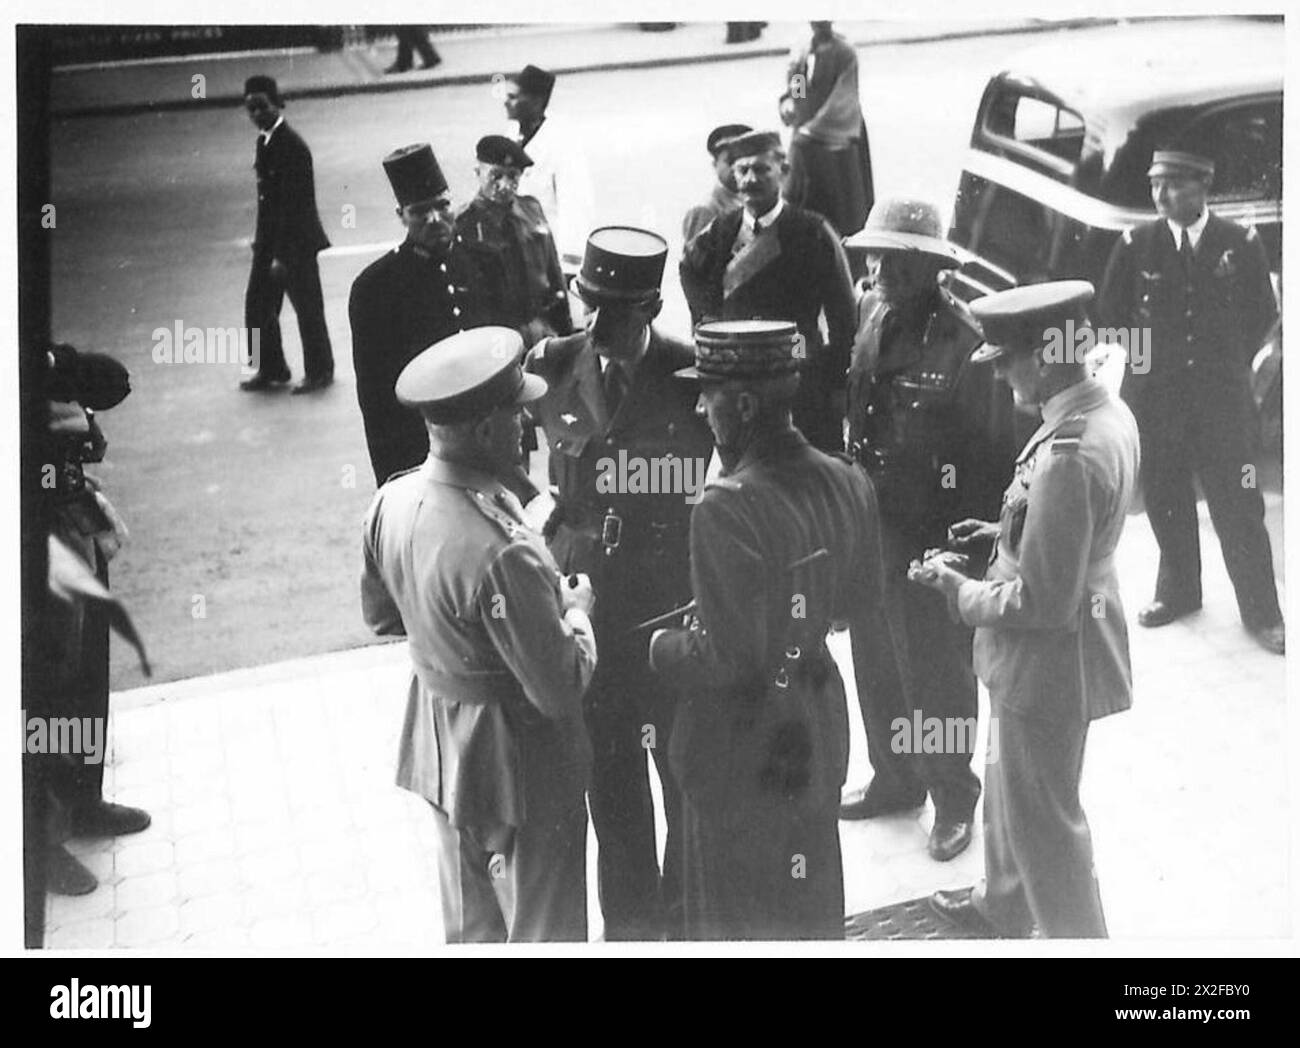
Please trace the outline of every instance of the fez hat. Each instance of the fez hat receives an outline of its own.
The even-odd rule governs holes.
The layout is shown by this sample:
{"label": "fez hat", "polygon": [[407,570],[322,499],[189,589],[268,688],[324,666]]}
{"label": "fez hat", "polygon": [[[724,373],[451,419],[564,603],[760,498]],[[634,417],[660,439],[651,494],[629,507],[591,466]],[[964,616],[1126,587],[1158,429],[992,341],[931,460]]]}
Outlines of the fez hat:
{"label": "fez hat", "polygon": [[435,198],[447,192],[448,184],[429,144],[420,142],[397,149],[384,158],[383,165],[398,203],[401,207]]}
{"label": "fez hat", "polygon": [[246,78],[244,86],[244,97],[259,93],[265,94],[269,100],[277,106],[283,106],[283,100],[279,93],[276,80],[268,75],[258,74]]}
{"label": "fez hat", "polygon": [[517,74],[511,78],[521,92],[540,97],[549,101],[556,79],[555,75],[529,63]]}
{"label": "fez hat", "polygon": [[1147,173],[1148,177],[1167,176],[1207,179],[1214,177],[1215,163],[1210,159],[1191,152],[1163,149],[1154,151],[1151,165]]}
{"label": "fez hat", "polygon": [[405,406],[419,409],[425,417],[436,424],[452,424],[482,419],[504,407],[528,403],[541,397],[547,390],[547,382],[538,376],[524,373],[521,364],[524,351],[523,339],[511,328],[490,326],[465,330],[435,343],[420,353],[405,366],[397,379],[395,390],[397,400]]}
{"label": "fez hat", "polygon": [[727,141],[748,133],[753,130],[750,126],[742,124],[726,124],[714,128],[709,134],[706,141],[707,151],[716,159],[722,147]]}
{"label": "fez hat", "polygon": [[740,158],[758,155],[774,150],[782,150],[780,135],[774,131],[750,131],[729,139],[725,143],[726,154],[729,161],[733,163]]}
{"label": "fez hat", "polygon": [[987,362],[1014,352],[1035,349],[1045,341],[1045,329],[1062,328],[1070,321],[1077,323],[1086,320],[1084,306],[1094,298],[1095,290],[1090,282],[1082,280],[1060,280],[1018,287],[976,299],[970,305],[971,312],[981,326],[985,341],[971,356],[972,362]]}
{"label": "fez hat", "polygon": [[707,322],[697,325],[694,332],[696,351],[694,366],[675,371],[676,377],[706,380],[744,379],[759,380],[783,378],[797,374],[805,361],[805,343],[793,321],[752,319]]}
{"label": "fez hat", "polygon": [[596,303],[604,301],[641,301],[653,298],[659,294],[667,256],[667,242],[660,235],[639,228],[623,226],[609,226],[596,229],[588,236],[581,269],[574,279],[575,290],[584,301]]}
{"label": "fez hat", "polygon": [[533,161],[519,144],[506,136],[498,135],[489,135],[480,139],[476,146],[476,157],[479,162],[503,166],[509,166],[521,170],[533,165]]}
{"label": "fez hat", "polygon": [[956,247],[945,239],[937,206],[929,201],[911,198],[894,197],[876,200],[862,230],[845,239],[843,246],[876,252],[885,251],[919,252],[934,258],[946,267],[957,267],[960,263]]}

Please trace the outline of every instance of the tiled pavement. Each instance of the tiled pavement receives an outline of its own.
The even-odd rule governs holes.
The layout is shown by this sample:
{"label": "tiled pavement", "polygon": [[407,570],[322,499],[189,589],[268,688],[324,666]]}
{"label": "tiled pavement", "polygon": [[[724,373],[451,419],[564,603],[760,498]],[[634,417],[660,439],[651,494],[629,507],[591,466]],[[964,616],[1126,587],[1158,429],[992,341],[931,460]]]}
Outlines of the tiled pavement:
{"label": "tiled pavement", "polygon": [[[116,694],[105,794],[151,811],[155,822],[142,835],[69,844],[102,880],[97,892],[81,898],[49,897],[47,944],[54,949],[136,947],[183,951],[422,952],[441,944],[431,819],[424,803],[391,785],[406,673],[404,645],[379,646]],[[1290,838],[1284,660],[1259,651],[1238,625],[1218,549],[1202,507],[1207,609],[1190,620],[1157,631],[1132,630],[1136,694],[1135,709],[1093,725],[1083,784],[1111,935],[1120,940],[1288,937],[1293,905],[1288,884]],[[981,839],[952,864],[935,864],[924,853],[932,811],[918,816],[842,825],[848,913],[971,882],[981,870]],[[1119,555],[1129,620],[1151,591],[1156,549],[1144,516],[1131,519]],[[850,702],[854,733],[850,786],[868,776],[860,718]],[[1279,542],[1280,498],[1270,495],[1270,530]],[[841,636],[833,648],[847,670],[847,645]],[[592,936],[601,929],[593,898]]]}

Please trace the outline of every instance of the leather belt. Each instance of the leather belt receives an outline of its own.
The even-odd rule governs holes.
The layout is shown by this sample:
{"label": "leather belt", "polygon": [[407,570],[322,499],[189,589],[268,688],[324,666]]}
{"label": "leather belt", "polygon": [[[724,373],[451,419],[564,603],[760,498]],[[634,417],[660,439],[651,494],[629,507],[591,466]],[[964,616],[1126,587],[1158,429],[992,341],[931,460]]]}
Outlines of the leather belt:
{"label": "leather belt", "polygon": [[598,540],[607,555],[613,555],[614,551],[626,546],[641,546],[684,537],[689,533],[689,520],[655,521],[619,514],[613,506],[599,507],[595,505],[573,501],[559,501],[556,507],[556,522]]}

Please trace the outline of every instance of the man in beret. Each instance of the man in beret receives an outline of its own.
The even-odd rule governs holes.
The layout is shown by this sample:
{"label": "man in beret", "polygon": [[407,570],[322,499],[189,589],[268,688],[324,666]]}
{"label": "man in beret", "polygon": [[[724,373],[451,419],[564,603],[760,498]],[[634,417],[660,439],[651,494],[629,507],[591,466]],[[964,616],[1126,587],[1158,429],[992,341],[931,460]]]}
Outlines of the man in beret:
{"label": "man in beret", "polygon": [[729,140],[752,130],[747,124],[726,124],[713,129],[707,137],[706,148],[711,158],[715,177],[715,183],[707,201],[688,210],[684,218],[682,236],[683,244],[687,243],[713,220],[726,212],[740,208],[743,202],[737,190],[729,157],[724,147]]}
{"label": "man in beret", "polygon": [[575,267],[581,262],[586,236],[592,227],[593,195],[590,172],[584,156],[583,140],[549,109],[556,79],[554,74],[530,64],[507,81],[504,103],[507,118],[518,126],[512,136],[534,161],[522,174],[518,192],[539,202],[552,230],[562,263]]}
{"label": "man in beret", "polygon": [[428,431],[429,458],[380,488],[365,518],[361,591],[364,620],[377,634],[406,636],[414,665],[401,737],[397,782],[432,804],[437,832],[440,896],[448,942],[586,941],[584,790],[591,756],[582,723],[581,699],[596,664],[590,580],[561,577],[540,536],[526,526],[519,503],[503,483],[521,460],[521,407],[545,392],[545,382],[521,371],[522,344],[516,331],[488,326],[460,333],[431,346],[403,369],[395,388],[399,402],[420,412]]}
{"label": "man in beret", "polygon": [[357,393],[376,484],[381,484],[391,475],[419,464],[428,454],[427,434],[419,415],[398,405],[393,392],[397,377],[410,360],[433,343],[481,322],[482,311],[473,292],[474,271],[456,237],[447,182],[430,145],[421,142],[391,152],[382,162],[396,198],[396,213],[406,232],[403,242],[367,267],[353,283],[349,304]]}
{"label": "man in beret", "polygon": [[1154,600],[1139,613],[1140,625],[1156,628],[1198,610],[1202,601],[1199,529],[1194,481],[1199,480],[1216,530],[1243,624],[1266,651],[1285,653],[1285,630],[1276,590],[1270,540],[1264,524],[1264,502],[1255,478],[1261,454],[1260,424],[1250,385],[1252,361],[1278,315],[1264,248],[1256,231],[1217,217],[1206,206],[1215,168],[1211,161],[1188,151],[1156,150],[1149,172],[1152,198],[1160,218],[1127,230],[1115,245],[1102,284],[1098,314],[1105,325],[1149,331],[1149,361],[1126,372],[1122,392],[1137,418],[1143,445],[1143,491],[1148,517],[1161,551]]}
{"label": "man in beret", "polygon": [[568,297],[555,243],[543,209],[535,199],[517,194],[521,175],[534,163],[522,147],[505,136],[491,135],[482,138],[476,146],[478,192],[456,217],[455,228],[483,308],[483,322],[518,329],[528,347],[547,337],[570,334],[572,327]]}
{"label": "man in beret", "polygon": [[[731,140],[726,147],[744,207],[720,216],[685,246],[680,266],[682,284],[694,324],[715,319],[788,319],[795,322],[803,339],[799,387],[793,405],[794,423],[816,447],[829,451],[842,450],[846,375],[855,326],[855,304],[847,261],[838,237],[822,217],[781,199],[781,182],[789,167],[776,132],[752,132]],[[820,320],[824,316],[829,338],[822,338]]]}
{"label": "man in beret", "polygon": [[259,131],[255,159],[258,190],[258,202],[252,266],[245,298],[245,327],[260,330],[260,357],[257,374],[240,384],[244,391],[261,391],[289,381],[290,373],[283,351],[279,317],[286,291],[297,315],[306,377],[291,391],[296,394],[316,392],[333,384],[334,361],[325,317],[317,254],[329,245],[317,211],[311,151],[301,137],[285,121],[281,111],[284,104],[273,77],[258,75],[247,78],[244,90],[245,109]]}
{"label": "man in beret", "polygon": [[696,365],[685,374],[699,379],[699,397],[723,466],[722,475],[707,487],[690,520],[690,547],[695,619],[688,627],[657,630],[650,639],[651,665],[682,693],[669,755],[685,800],[686,911],[688,936],[698,939],[836,939],[844,936],[844,898],[837,815],[850,745],[844,687],[825,640],[832,623],[851,623],[868,639],[860,674],[870,687],[892,668],[893,656],[883,610],[883,574],[876,500],[866,472],[843,456],[822,454],[791,423],[791,409],[798,385],[799,333],[793,322],[727,321],[697,327]]}
{"label": "man in beret", "polygon": [[[865,252],[874,284],[858,303],[859,324],[849,371],[848,415],[850,450],[868,470],[880,499],[891,620],[898,632],[900,667],[896,688],[859,691],[873,774],[869,788],[854,791],[841,809],[841,818],[862,819],[904,812],[923,805],[928,790],[936,810],[928,851],[938,861],[951,860],[968,846],[981,783],[971,769],[978,709],[977,683],[970,666],[971,630],[951,619],[941,597],[905,581],[909,563],[930,548],[944,545],[947,526],[955,519],[995,517],[1017,453],[1010,393],[993,379],[992,369],[971,365],[971,356],[983,339],[966,306],[939,285],[939,274],[959,265],[954,247],[944,239],[938,208],[928,201],[902,197],[877,200],[864,228],[845,242],[847,250]],[[944,738],[965,740],[941,753],[924,752],[919,743],[900,752],[894,744],[898,717],[910,724],[918,714],[923,724],[935,720],[965,729],[960,736],[946,730]]]}
{"label": "man in beret", "polygon": [[[563,571],[589,573],[598,598],[594,621],[602,658],[584,702],[594,753],[590,808],[598,843],[600,897],[607,941],[682,937],[680,799],[667,759],[675,696],[644,662],[644,634],[633,631],[637,624],[682,603],[690,591],[688,531],[693,502],[702,488],[713,444],[706,423],[695,414],[695,393],[673,374],[693,361],[693,349],[651,326],[661,309],[660,287],[667,254],[667,241],[652,232],[629,227],[605,227],[590,234],[582,269],[573,282],[586,307],[586,330],[568,337],[550,339],[533,348],[526,367],[547,380],[549,390],[531,409],[545,433],[557,505],[548,530],[551,549]],[[662,873],[657,859],[654,817],[647,762],[653,756],[663,788],[667,834]],[[629,472],[618,475],[621,462],[671,483],[638,484]]]}
{"label": "man in beret", "polygon": [[952,613],[974,629],[974,664],[990,695],[989,756],[985,772],[985,882],[973,889],[935,893],[931,905],[947,919],[988,936],[1095,938],[1106,934],[1087,821],[1078,795],[1089,722],[1131,706],[1131,673],[1127,632],[1114,556],[1136,488],[1139,466],[1138,428],[1128,408],[1090,375],[1087,361],[1049,351],[1053,333],[1088,323],[1083,311],[1094,290],[1086,281],[1060,281],[1023,287],[977,299],[970,306],[988,341],[972,358],[976,364],[993,360],[996,374],[1011,387],[1017,406],[1041,410],[1042,424],[1021,451],[996,524],[970,519],[952,524],[948,543],[956,551],[993,538],[995,555],[983,579],[971,578],[950,564],[950,552],[938,551],[909,569],[913,581],[944,593]]}

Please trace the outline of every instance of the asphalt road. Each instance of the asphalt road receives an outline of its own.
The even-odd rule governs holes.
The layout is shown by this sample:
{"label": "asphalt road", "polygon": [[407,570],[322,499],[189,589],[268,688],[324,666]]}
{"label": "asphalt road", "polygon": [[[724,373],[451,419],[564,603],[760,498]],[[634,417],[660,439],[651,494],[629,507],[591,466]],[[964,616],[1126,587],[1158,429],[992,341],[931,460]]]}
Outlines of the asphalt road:
{"label": "asphalt road", "polygon": [[[60,340],[116,354],[132,371],[133,396],[101,419],[111,446],[99,473],[133,536],[111,568],[113,585],[133,612],[162,681],[369,643],[358,606],[359,524],[373,491],[354,391],[346,303],[353,278],[378,252],[365,249],[401,236],[380,158],[396,145],[432,140],[458,201],[472,193],[473,142],[504,123],[500,104],[486,85],[302,101],[285,112],[313,149],[320,213],[337,251],[322,256],[321,269],[339,382],[316,397],[240,394],[234,365],[157,364],[150,358],[155,328],[240,326],[254,214],[253,128],[240,110],[62,120],[53,128],[55,231],[54,330]],[[656,229],[675,240],[684,209],[707,193],[712,175],[701,141],[710,127],[734,120],[773,127],[785,60],[755,59],[689,67],[573,75],[564,79],[553,103],[583,142],[596,189],[596,223],[626,221]],[[880,194],[907,192],[950,204],[976,103],[987,76],[1026,40],[992,37],[863,50],[861,89]],[[113,687],[122,689],[143,681],[128,648],[114,650]],[[685,332],[685,311],[671,261],[664,322]],[[286,349],[296,377],[302,375],[296,328],[286,303]]]}

